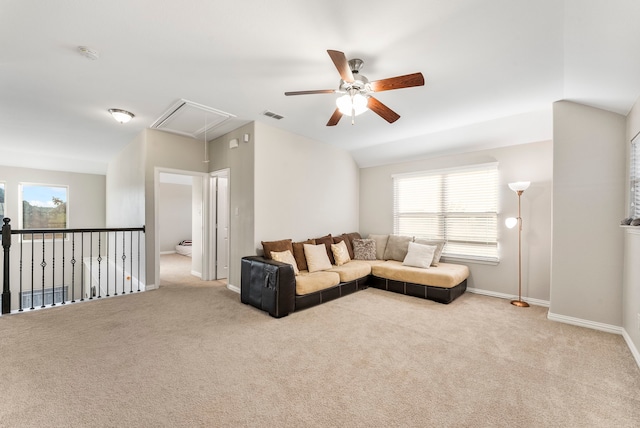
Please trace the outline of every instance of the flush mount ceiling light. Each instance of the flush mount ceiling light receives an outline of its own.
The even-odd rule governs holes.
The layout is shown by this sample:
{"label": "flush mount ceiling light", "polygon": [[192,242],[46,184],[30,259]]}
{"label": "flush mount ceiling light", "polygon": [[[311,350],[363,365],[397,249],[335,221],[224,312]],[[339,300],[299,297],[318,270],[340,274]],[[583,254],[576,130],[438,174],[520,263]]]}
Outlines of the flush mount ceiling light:
{"label": "flush mount ceiling light", "polygon": [[112,115],[115,120],[123,124],[129,122],[134,116],[134,114],[125,110],[117,109],[108,109],[109,113]]}

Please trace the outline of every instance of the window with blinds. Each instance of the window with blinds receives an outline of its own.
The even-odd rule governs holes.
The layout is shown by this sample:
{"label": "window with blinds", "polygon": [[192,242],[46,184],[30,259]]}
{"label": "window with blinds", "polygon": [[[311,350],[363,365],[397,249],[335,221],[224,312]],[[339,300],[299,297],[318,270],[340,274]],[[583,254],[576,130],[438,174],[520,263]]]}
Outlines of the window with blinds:
{"label": "window with blinds", "polygon": [[630,217],[634,219],[640,217],[640,133],[631,141],[631,150],[629,175],[630,183]]}
{"label": "window with blinds", "polygon": [[492,163],[460,168],[397,175],[393,175],[394,195],[394,234],[425,238],[443,238],[447,240],[443,256],[453,258],[477,260],[498,263],[497,227],[498,187],[498,163]]}

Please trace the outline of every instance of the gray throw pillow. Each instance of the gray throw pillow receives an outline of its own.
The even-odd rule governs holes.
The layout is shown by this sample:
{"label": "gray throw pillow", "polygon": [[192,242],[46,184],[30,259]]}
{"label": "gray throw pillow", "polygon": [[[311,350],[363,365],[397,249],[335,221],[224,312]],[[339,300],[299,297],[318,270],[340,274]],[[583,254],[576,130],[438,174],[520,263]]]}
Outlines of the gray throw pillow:
{"label": "gray throw pillow", "polygon": [[390,235],[387,243],[384,255],[384,260],[394,260],[402,262],[406,256],[408,249],[409,243],[413,241],[413,236]]}
{"label": "gray throw pillow", "polygon": [[437,247],[433,257],[432,266],[438,266],[440,261],[443,250],[447,240],[441,239],[434,239],[416,238],[413,242],[424,245],[436,245]]}
{"label": "gray throw pillow", "polygon": [[355,239],[352,241],[354,252],[354,260],[376,260],[376,247],[374,239]]}
{"label": "gray throw pillow", "polygon": [[382,235],[370,234],[367,238],[375,240],[376,244],[376,258],[380,260],[383,260],[386,247],[388,241],[389,235]]}

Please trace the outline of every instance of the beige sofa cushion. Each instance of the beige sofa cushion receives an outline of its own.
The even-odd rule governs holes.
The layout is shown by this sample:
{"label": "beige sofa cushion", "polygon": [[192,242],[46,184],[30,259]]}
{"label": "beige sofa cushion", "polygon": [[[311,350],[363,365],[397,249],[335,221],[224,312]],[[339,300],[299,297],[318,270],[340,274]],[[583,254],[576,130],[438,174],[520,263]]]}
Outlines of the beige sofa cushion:
{"label": "beige sofa cushion", "polygon": [[293,267],[295,275],[299,275],[299,270],[295,259],[292,253],[288,250],[280,252],[271,251],[271,258],[276,261],[289,264]]}
{"label": "beige sofa cushion", "polygon": [[354,260],[346,264],[339,266],[334,267],[327,272],[334,272],[339,274],[340,278],[340,282],[347,282],[355,280],[370,275],[371,271],[371,265],[364,261]]}
{"label": "beige sofa cushion", "polygon": [[296,285],[296,295],[304,295],[329,288],[338,285],[340,282],[340,276],[337,272],[322,271],[311,273],[307,271],[301,271],[299,275],[295,277]]}
{"label": "beige sofa cushion", "polygon": [[349,255],[347,247],[345,242],[346,241],[342,240],[337,243],[331,244],[331,248],[334,256],[335,265],[340,266],[348,263],[351,259]]}
{"label": "beige sofa cushion", "polygon": [[460,283],[469,276],[469,271],[468,267],[464,265],[445,263],[440,263],[439,266],[425,269],[407,266],[403,266],[401,262],[390,260],[380,264],[376,264],[372,266],[372,274],[377,277],[404,282],[447,288],[452,288]]}

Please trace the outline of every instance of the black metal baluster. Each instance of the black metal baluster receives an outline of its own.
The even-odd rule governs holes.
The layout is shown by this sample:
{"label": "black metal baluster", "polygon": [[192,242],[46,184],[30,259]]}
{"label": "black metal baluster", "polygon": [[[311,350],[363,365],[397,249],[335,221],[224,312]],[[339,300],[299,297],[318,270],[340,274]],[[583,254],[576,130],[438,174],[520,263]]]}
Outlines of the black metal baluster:
{"label": "black metal baluster", "polygon": [[56,306],[55,299],[55,291],[56,287],[55,280],[55,233],[53,233],[52,236],[52,302],[51,306]]}
{"label": "black metal baluster", "polygon": [[76,262],[75,255],[75,238],[76,234],[74,232],[72,235],[72,257],[70,262],[72,266],[71,284],[72,290],[72,298],[71,302],[75,304],[75,266]]}
{"label": "black metal baluster", "polygon": [[108,230],[106,233],[106,262],[107,267],[106,268],[106,297],[109,297],[109,252],[110,238]]}
{"label": "black metal baluster", "polygon": [[62,237],[62,281],[61,288],[62,292],[61,303],[62,305],[66,304],[65,285],[65,260],[66,262],[65,253],[65,249],[66,245],[65,242],[66,238],[66,234],[63,234]]}
{"label": "black metal baluster", "polygon": [[126,236],[124,230],[122,233],[122,283],[123,287],[122,294],[126,294],[125,271],[126,256],[125,253],[125,244]]}
{"label": "black metal baluster", "polygon": [[31,256],[31,305],[30,310],[36,309],[34,307],[34,273],[35,265],[34,256],[35,258],[34,249],[34,234],[32,231],[31,236],[31,249],[32,247]]}
{"label": "black metal baluster", "polygon": [[118,261],[117,256],[117,230],[114,234],[114,295],[116,296],[118,295],[117,290],[117,265]]}
{"label": "black metal baluster", "polygon": [[20,276],[19,281],[19,291],[20,289],[19,298],[19,312],[23,312],[22,293],[23,295],[23,236],[21,233],[19,241],[20,245],[20,251],[19,272]]}
{"label": "black metal baluster", "polygon": [[138,241],[137,243],[138,251],[138,255],[137,259],[138,261],[137,278],[138,292],[140,292],[140,263],[141,265],[140,256],[140,231],[138,231],[137,236]]}
{"label": "black metal baluster", "polygon": [[129,276],[130,284],[130,293],[134,292],[132,288],[133,284],[133,231],[130,231],[130,252],[129,256],[130,262],[130,272]]}
{"label": "black metal baluster", "polygon": [[85,270],[84,261],[84,232],[81,232],[81,285],[81,297],[80,301],[84,301],[85,292],[84,294],[85,279],[84,270]]}
{"label": "black metal baluster", "polygon": [[93,266],[93,232],[91,232],[90,235],[90,252],[89,263],[90,261],[89,268],[89,283],[88,287],[89,293],[89,300],[93,300],[94,291]]}
{"label": "black metal baluster", "polygon": [[41,293],[42,297],[42,303],[41,308],[45,308],[45,268],[47,264],[46,265],[45,256],[45,234],[43,231],[42,236],[42,261],[40,264],[42,268],[42,289]]}
{"label": "black metal baluster", "polygon": [[98,265],[98,298],[101,298],[101,263],[102,259],[101,254],[101,236],[102,236],[100,232],[98,232],[98,259],[97,257]]}

